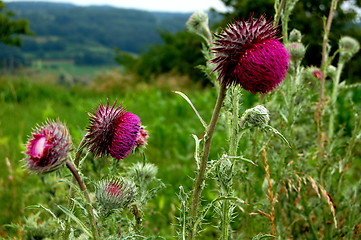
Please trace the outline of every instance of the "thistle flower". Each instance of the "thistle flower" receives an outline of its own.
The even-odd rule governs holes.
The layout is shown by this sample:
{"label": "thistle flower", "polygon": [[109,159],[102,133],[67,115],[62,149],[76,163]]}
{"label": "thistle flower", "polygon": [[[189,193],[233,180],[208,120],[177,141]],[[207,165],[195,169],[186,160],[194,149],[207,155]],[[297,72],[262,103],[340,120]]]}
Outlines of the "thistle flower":
{"label": "thistle flower", "polygon": [[96,189],[96,198],[99,203],[105,211],[106,213],[113,209],[126,208],[135,198],[136,191],[135,184],[123,178],[111,178],[109,179],[104,179],[98,182]]}
{"label": "thistle flower", "polygon": [[285,47],[278,41],[279,27],[273,25],[272,21],[266,20],[263,14],[258,20],[254,19],[252,15],[248,20],[237,21],[228,25],[228,28],[224,29],[222,33],[216,35],[217,39],[214,44],[217,46],[212,51],[217,55],[211,62],[217,64],[213,71],[219,71],[219,76],[218,80],[228,85],[237,84],[241,85],[244,89],[256,93],[268,93],[280,84],[286,75],[289,63],[289,54]]}
{"label": "thistle flower", "polygon": [[109,154],[116,159],[123,159],[129,155],[137,144],[137,140],[140,130],[140,120],[138,116],[130,112],[126,112],[121,106],[116,106],[116,101],[113,106],[105,105],[100,105],[94,114],[90,114],[90,126],[87,128],[88,132],[85,138],[86,140],[86,144],[89,148],[89,151],[100,157],[105,156]]}
{"label": "thistle flower", "polygon": [[270,120],[269,111],[262,105],[257,105],[257,106],[246,110],[242,116],[240,122],[241,127],[262,127],[267,126]]}
{"label": "thistle flower", "polygon": [[71,138],[69,134],[68,129],[60,122],[56,122],[48,121],[43,125],[38,127],[33,131],[32,135],[27,144],[25,153],[27,156],[24,160],[26,163],[25,167],[31,172],[40,174],[43,173],[47,173],[55,170],[61,167],[66,160],[68,155],[71,150]]}

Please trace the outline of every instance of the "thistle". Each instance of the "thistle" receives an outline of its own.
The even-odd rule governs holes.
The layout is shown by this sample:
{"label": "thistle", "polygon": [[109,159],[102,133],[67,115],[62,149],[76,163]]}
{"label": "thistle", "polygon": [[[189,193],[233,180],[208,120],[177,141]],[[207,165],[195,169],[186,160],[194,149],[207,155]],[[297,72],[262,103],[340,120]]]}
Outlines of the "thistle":
{"label": "thistle", "polygon": [[140,126],[141,124],[139,117],[131,112],[126,112],[122,106],[116,106],[116,101],[113,106],[105,105],[100,105],[94,114],[90,114],[90,126],[87,128],[88,132],[85,137],[86,141],[85,145],[89,147],[89,151],[94,153],[96,156],[101,157],[109,155],[117,159],[123,159],[131,153],[137,144],[137,140],[141,130]]}
{"label": "thistle", "polygon": [[208,42],[212,39],[211,34],[209,27],[209,23],[208,16],[205,12],[201,11],[196,11],[191,15],[186,24],[187,28],[189,31],[197,34],[202,37]]}
{"label": "thistle", "polygon": [[67,159],[68,155],[71,150],[71,138],[68,131],[67,127],[60,122],[56,122],[48,121],[43,125],[38,127],[33,131],[32,136],[29,140],[26,149],[27,149],[25,153],[27,156],[24,160],[26,163],[25,167],[31,172],[40,174],[45,173],[51,172],[61,167]]}
{"label": "thistle", "polygon": [[102,206],[106,213],[114,209],[125,208],[133,201],[136,193],[135,185],[131,182],[123,178],[112,178],[106,179],[100,181],[97,186],[96,191],[96,198],[100,205]]}
{"label": "thistle", "polygon": [[240,124],[242,128],[247,127],[261,127],[261,128],[269,124],[270,119],[269,112],[263,105],[257,105],[257,106],[250,109],[247,109],[244,113],[241,118]]}
{"label": "thistle", "polygon": [[239,84],[243,88],[253,93],[268,93],[278,86],[286,76],[289,63],[289,53],[279,40],[279,27],[273,25],[272,21],[266,19],[264,15],[256,20],[251,16],[247,21],[243,20],[232,23],[221,33],[216,35],[215,47],[212,49],[216,56],[211,62],[217,64],[214,70],[219,72],[219,81],[228,85]]}
{"label": "thistle", "polygon": [[305,54],[306,50],[305,46],[302,43],[298,42],[293,42],[286,44],[286,47],[290,54],[290,56],[291,60],[295,62],[300,61],[302,60]]}

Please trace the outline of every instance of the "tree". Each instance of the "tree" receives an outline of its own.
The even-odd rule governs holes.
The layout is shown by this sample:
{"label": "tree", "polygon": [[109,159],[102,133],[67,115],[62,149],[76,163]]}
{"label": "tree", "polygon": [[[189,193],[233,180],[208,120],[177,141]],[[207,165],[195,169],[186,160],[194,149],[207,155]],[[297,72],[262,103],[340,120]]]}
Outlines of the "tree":
{"label": "tree", "polygon": [[16,16],[13,12],[5,10],[5,4],[0,0],[0,42],[5,43],[3,44],[9,45],[20,46],[21,44],[21,40],[19,35],[26,35],[31,34],[28,21],[24,19],[12,19]]}

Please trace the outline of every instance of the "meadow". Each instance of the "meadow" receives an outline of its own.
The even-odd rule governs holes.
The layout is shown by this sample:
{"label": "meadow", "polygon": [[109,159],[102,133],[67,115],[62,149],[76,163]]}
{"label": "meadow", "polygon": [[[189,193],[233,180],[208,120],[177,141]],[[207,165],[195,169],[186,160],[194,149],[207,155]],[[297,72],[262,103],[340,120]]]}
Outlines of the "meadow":
{"label": "meadow", "polygon": [[[195,170],[194,155],[194,142],[191,134],[202,135],[202,127],[187,102],[172,91],[181,90],[191,99],[205,120],[210,118],[216,95],[214,88],[186,87],[166,86],[161,89],[156,84],[152,85],[140,83],[126,81],[122,78],[118,79],[107,78],[108,82],[103,78],[110,73],[99,72],[99,80],[94,80],[94,84],[88,85],[61,86],[52,78],[44,79],[44,75],[33,76],[28,74],[12,75],[2,75],[1,80],[0,142],[1,176],[1,237],[15,239],[34,239],[24,237],[29,232],[40,232],[54,226],[42,225],[50,216],[47,212],[36,209],[27,209],[27,206],[41,204],[53,210],[60,216],[63,214],[55,209],[58,204],[66,205],[67,185],[59,180],[70,176],[65,170],[44,176],[31,175],[25,170],[21,161],[26,142],[32,129],[38,124],[48,119],[61,119],[69,128],[75,145],[80,142],[88,124],[88,112],[92,111],[101,103],[117,101],[125,106],[128,110],[138,114],[150,133],[149,143],[145,152],[148,161],[157,165],[159,170],[157,177],[162,180],[165,185],[150,202],[145,217],[145,230],[148,234],[166,236],[171,240],[176,234],[180,203],[177,195],[181,185],[188,191],[192,188],[193,171]],[[238,173],[239,184],[250,181],[253,183],[246,188],[256,196],[262,196],[264,187],[264,173],[259,152],[252,156],[257,149],[253,146],[255,135],[251,133],[239,144],[244,156],[253,160],[258,165],[245,164],[243,171],[252,171],[250,176]],[[349,163],[349,170],[345,177],[348,183],[340,189],[344,192],[352,192],[353,197],[346,199],[341,194],[333,197],[334,201],[351,201],[354,209],[342,209],[337,206],[337,213],[345,217],[344,213],[358,212],[360,202],[357,197],[359,192],[360,148],[356,146],[352,151],[352,159]],[[338,108],[340,113],[337,119],[341,127],[338,134],[345,137],[351,136],[355,119],[351,110],[357,107],[353,102],[359,103],[361,92],[358,88],[341,92]],[[298,149],[313,145],[314,137],[308,139],[308,134],[313,131],[311,127],[301,127],[314,125],[311,106],[301,111],[309,113],[298,120],[303,124],[296,129],[299,139],[294,143]],[[219,152],[225,151],[227,139],[226,125],[220,124],[215,135],[211,159],[219,158]],[[291,161],[298,165],[307,166],[310,175],[317,173],[319,165],[315,160],[315,148],[299,153],[298,159],[309,158],[306,162]],[[245,222],[253,221],[246,228],[250,235],[267,228],[267,219],[259,216],[249,217],[245,213],[242,217]],[[112,165],[107,159],[89,159],[87,171],[95,179],[100,179],[99,168]],[[309,185],[304,191],[320,206],[325,215],[321,222],[326,222],[326,226],[330,226],[332,218],[326,203],[313,194]],[[256,104],[260,97],[242,90],[243,95],[240,113]],[[282,160],[278,157],[273,157],[271,168],[279,176],[273,176],[278,182],[283,176],[284,166],[289,160]],[[283,121],[278,108],[280,103],[270,105],[273,126]],[[120,162],[120,173],[129,165],[139,160],[143,156],[133,155]],[[217,222],[210,214],[205,236],[214,236]],[[204,198],[208,200],[214,199],[217,194],[211,188],[217,184],[213,181],[209,181]],[[273,138],[274,151],[281,152],[282,142]],[[344,154],[348,141],[341,141],[337,150]],[[253,208],[267,203],[259,202],[252,207],[248,203],[242,208]],[[334,159],[326,167],[332,169],[339,159]],[[245,231],[240,222],[235,224],[239,231]],[[307,223],[303,223],[304,229],[298,229],[308,234]],[[285,132],[286,126],[280,125],[280,131]],[[10,223],[19,224],[19,228],[11,227]],[[281,209],[284,203],[277,203]],[[351,232],[358,230],[348,227]],[[305,90],[309,95],[313,90]],[[25,223],[31,226],[26,229]]]}

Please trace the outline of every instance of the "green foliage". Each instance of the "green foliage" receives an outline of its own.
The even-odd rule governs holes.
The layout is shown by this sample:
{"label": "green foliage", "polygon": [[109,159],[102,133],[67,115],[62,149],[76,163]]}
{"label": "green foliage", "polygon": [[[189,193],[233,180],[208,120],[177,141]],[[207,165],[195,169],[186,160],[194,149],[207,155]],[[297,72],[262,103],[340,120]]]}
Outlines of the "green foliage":
{"label": "green foliage", "polygon": [[193,34],[186,31],[182,31],[175,34],[167,32],[161,32],[162,44],[158,44],[153,46],[147,51],[136,57],[120,52],[117,53],[117,61],[125,67],[129,72],[134,72],[143,80],[149,81],[160,74],[171,72],[182,75],[189,75],[193,81],[201,81],[205,85],[209,84],[203,76],[202,72],[195,67],[204,63],[204,59],[202,57],[201,48],[202,46],[200,38],[194,37]]}
{"label": "green foliage", "polygon": [[0,43],[11,45],[20,46],[21,44],[21,40],[19,36],[22,35],[26,35],[31,33],[29,29],[29,24],[27,20],[23,19],[14,19],[15,15],[12,11],[8,11],[5,9],[5,5],[2,0],[1,2],[0,0]]}
{"label": "green foliage", "polygon": [[[143,51],[153,44],[160,43],[161,39],[158,33],[159,30],[172,32],[173,33],[182,29],[189,14],[165,13],[150,12],[128,9],[123,9],[111,7],[81,7],[69,4],[46,3],[40,2],[12,2],[7,4],[8,8],[20,18],[28,19],[36,36],[23,38],[23,45],[21,49],[21,57],[27,59],[69,59],[74,60],[77,65],[107,65],[114,64],[114,47],[126,52],[138,53]],[[0,59],[11,59],[14,63],[25,65],[25,61],[19,61],[13,57],[17,52],[13,49],[5,49],[8,51],[0,53]],[[13,20],[13,26],[16,23],[20,24],[23,20]],[[6,28],[6,25],[0,24],[0,27]]]}

